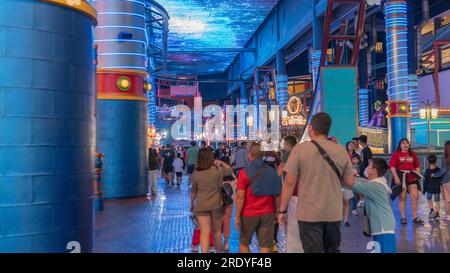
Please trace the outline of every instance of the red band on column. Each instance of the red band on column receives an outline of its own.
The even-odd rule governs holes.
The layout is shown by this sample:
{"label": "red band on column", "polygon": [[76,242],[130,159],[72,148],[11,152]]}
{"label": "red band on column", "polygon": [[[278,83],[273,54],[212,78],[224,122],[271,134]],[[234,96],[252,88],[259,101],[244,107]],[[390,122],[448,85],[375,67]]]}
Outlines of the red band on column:
{"label": "red band on column", "polygon": [[387,118],[400,117],[409,117],[411,116],[410,111],[410,102],[408,101],[388,101],[387,103],[388,105],[387,110],[388,114]]}

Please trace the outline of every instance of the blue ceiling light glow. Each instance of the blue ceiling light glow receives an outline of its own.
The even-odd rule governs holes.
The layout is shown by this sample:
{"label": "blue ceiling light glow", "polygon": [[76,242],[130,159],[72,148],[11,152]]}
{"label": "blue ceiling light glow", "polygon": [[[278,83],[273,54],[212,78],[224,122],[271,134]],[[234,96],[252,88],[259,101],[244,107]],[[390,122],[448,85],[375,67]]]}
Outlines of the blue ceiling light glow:
{"label": "blue ceiling light glow", "polygon": [[211,48],[242,48],[279,0],[242,0],[238,1],[222,0],[157,0],[168,12],[170,18],[169,22],[168,59],[168,70],[160,73],[187,74],[212,74],[224,72],[231,62],[237,56],[237,52],[184,52],[170,53],[171,49],[175,50]]}

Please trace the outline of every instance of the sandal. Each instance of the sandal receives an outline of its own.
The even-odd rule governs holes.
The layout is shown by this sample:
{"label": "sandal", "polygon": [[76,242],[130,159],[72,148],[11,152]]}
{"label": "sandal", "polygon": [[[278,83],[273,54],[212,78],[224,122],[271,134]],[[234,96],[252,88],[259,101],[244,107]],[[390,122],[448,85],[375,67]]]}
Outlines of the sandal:
{"label": "sandal", "polygon": [[401,218],[401,223],[402,225],[406,225],[407,223],[406,218]]}
{"label": "sandal", "polygon": [[424,223],[424,221],[423,220],[419,218],[415,218],[413,221],[414,224],[418,224],[423,225]]}

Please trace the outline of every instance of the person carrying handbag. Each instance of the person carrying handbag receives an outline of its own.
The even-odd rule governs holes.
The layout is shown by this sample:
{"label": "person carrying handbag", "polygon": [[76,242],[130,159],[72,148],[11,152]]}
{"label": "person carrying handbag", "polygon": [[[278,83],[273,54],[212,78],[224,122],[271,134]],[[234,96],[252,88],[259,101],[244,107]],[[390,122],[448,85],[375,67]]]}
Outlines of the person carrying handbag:
{"label": "person carrying handbag", "polygon": [[223,162],[219,161],[214,161],[213,156],[213,152],[207,148],[201,148],[198,154],[195,169],[192,175],[191,202],[191,210],[198,220],[200,228],[200,243],[203,254],[209,251],[210,232],[212,228],[215,249],[218,254],[222,251],[221,235],[223,212],[224,214],[224,203],[222,194],[223,184],[223,177],[231,175],[232,171],[231,167]]}

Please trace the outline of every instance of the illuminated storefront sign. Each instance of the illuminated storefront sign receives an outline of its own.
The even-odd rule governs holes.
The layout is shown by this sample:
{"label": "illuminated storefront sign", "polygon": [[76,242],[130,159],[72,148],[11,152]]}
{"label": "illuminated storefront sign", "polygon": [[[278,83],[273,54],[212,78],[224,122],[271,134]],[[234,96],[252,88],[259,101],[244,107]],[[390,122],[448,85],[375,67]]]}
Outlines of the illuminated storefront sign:
{"label": "illuminated storefront sign", "polygon": [[301,126],[306,125],[306,121],[305,117],[301,116],[289,116],[291,117],[286,117],[282,119],[282,125],[285,126]]}
{"label": "illuminated storefront sign", "polygon": [[296,96],[292,96],[289,100],[287,106],[287,112],[283,110],[282,119],[282,126],[301,126],[306,125],[306,119],[302,113],[303,107],[302,103],[300,98]]}

